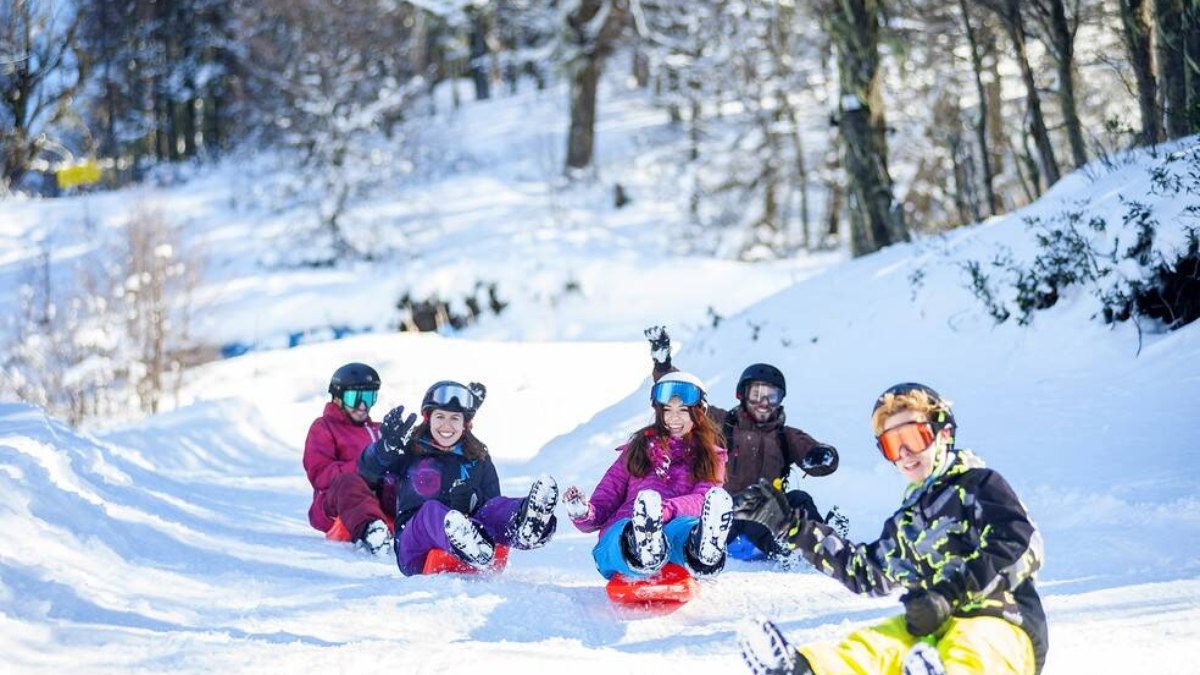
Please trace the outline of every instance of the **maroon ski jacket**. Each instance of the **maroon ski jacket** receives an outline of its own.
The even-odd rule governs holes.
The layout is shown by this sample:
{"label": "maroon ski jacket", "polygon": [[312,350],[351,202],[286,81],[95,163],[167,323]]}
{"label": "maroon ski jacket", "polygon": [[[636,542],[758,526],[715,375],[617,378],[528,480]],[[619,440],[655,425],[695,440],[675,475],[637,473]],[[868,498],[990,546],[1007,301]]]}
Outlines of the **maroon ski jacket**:
{"label": "maroon ski jacket", "polygon": [[318,530],[328,531],[334,522],[325,513],[324,505],[325,493],[334,478],[342,473],[356,473],[359,456],[366,447],[380,438],[379,424],[369,419],[363,424],[356,424],[346,415],[337,401],[328,401],[325,406],[323,414],[311,424],[306,440],[303,457],[303,464],[308,478],[314,489],[313,500],[308,513],[310,524]]}

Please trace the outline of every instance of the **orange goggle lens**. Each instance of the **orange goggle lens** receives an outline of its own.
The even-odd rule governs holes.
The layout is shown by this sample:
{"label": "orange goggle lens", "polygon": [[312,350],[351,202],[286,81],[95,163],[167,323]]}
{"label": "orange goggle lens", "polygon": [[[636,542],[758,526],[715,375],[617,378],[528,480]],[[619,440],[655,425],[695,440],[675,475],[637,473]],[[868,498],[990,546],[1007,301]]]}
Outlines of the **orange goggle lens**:
{"label": "orange goggle lens", "polygon": [[885,431],[877,437],[877,445],[885,458],[891,462],[897,461],[900,457],[901,448],[906,447],[912,452],[920,452],[927,448],[933,440],[934,436],[931,426],[925,422],[909,422]]}

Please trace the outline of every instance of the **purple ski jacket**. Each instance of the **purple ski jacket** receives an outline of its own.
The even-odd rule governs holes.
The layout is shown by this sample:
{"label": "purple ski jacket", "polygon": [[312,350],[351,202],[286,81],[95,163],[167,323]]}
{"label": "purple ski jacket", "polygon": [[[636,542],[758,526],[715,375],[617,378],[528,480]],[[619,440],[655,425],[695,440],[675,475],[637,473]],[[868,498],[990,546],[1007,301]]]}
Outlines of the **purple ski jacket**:
{"label": "purple ski jacket", "polygon": [[677,516],[700,516],[705,495],[711,488],[722,486],[727,455],[725,448],[717,447],[717,481],[697,481],[690,475],[695,452],[689,442],[683,439],[671,438],[666,440],[659,438],[652,443],[651,465],[655,468],[642,477],[632,476],[626,467],[625,456],[628,444],[617,448],[619,456],[606,472],[590,497],[590,509],[587,517],[572,521],[583,532],[601,531],[601,535],[615,522],[632,516],[634,499],[641,490],[650,489],[659,492],[663,502],[663,521],[667,522]]}

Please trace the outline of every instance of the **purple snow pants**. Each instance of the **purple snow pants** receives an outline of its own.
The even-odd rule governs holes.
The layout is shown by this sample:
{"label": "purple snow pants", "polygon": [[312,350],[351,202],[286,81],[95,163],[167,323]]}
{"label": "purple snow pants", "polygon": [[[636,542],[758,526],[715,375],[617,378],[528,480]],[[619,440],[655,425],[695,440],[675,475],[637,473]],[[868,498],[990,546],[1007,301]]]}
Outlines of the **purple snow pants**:
{"label": "purple snow pants", "polygon": [[[402,573],[407,576],[422,574],[428,552],[435,547],[452,552],[452,546],[445,532],[444,519],[450,508],[435,499],[425,502],[407,522],[395,540],[395,548],[398,565]],[[514,544],[511,531],[511,525],[524,499],[499,496],[486,501],[469,519],[480,527],[495,545],[510,546]]]}

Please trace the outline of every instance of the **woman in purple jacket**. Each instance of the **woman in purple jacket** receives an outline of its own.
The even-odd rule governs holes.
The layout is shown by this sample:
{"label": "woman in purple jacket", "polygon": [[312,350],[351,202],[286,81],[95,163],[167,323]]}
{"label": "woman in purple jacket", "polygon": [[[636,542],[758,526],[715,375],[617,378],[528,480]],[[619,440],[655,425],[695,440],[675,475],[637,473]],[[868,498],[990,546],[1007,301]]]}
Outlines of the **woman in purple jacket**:
{"label": "woman in purple jacket", "polygon": [[724,477],[727,450],[720,446],[720,433],[705,414],[706,396],[704,384],[695,376],[678,370],[663,377],[651,388],[651,401],[655,414],[653,423],[634,433],[627,444],[617,449],[620,455],[597,485],[590,499],[576,486],[569,487],[562,496],[572,522],[583,532],[601,531],[593,555],[599,572],[607,579],[617,573],[636,578],[653,576],[669,561],[684,566],[699,576],[712,576],[724,569],[727,533],[731,524],[732,497],[721,487]]}

